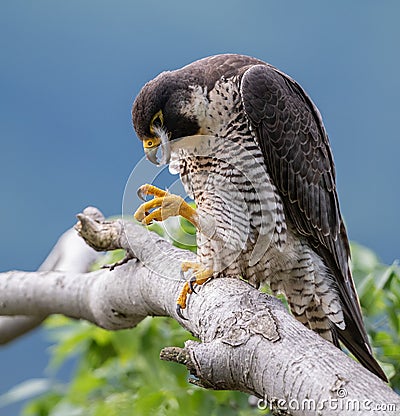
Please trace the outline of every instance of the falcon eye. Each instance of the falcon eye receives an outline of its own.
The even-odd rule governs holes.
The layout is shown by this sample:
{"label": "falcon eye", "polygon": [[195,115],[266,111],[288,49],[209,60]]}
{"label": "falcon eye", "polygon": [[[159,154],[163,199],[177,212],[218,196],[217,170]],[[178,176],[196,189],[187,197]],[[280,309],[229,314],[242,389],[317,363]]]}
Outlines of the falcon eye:
{"label": "falcon eye", "polygon": [[150,124],[150,132],[153,134],[155,134],[155,128],[164,126],[163,125],[163,114],[161,110],[160,109],[152,118]]}

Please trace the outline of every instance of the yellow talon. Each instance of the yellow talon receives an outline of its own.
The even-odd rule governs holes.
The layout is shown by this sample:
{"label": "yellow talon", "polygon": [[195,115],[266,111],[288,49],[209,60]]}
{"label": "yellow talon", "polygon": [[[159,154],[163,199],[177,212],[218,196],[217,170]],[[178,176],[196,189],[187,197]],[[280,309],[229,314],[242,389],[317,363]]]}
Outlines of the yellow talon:
{"label": "yellow talon", "polygon": [[161,189],[149,184],[144,184],[138,189],[137,193],[140,199],[144,200],[145,196],[150,195],[152,195],[158,197],[163,197],[167,195],[167,191]]}
{"label": "yellow talon", "polygon": [[[146,225],[150,224],[153,220],[158,221],[162,221],[172,216],[181,215],[198,228],[198,217],[195,209],[185,202],[183,198],[177,195],[171,194],[152,185],[147,184],[140,187],[138,191],[138,195],[142,200],[148,195],[153,195],[155,198],[142,204],[137,210],[134,215],[135,219]],[[153,208],[158,208],[151,212],[150,212]]]}
{"label": "yellow talon", "polygon": [[197,262],[192,262],[186,261],[182,263],[181,268],[181,269],[183,272],[187,272],[189,270],[193,270],[197,273],[202,272],[205,270],[206,270],[202,264]]}
{"label": "yellow talon", "polygon": [[[180,215],[189,221],[198,229],[200,229],[198,216],[196,210],[186,203],[183,198],[177,195],[171,194],[154,186],[149,184],[144,184],[138,190],[138,197],[144,200],[147,195],[153,195],[153,199],[142,204],[137,210],[134,215],[135,219],[146,225],[150,224],[153,220],[158,221],[162,221],[172,216]],[[213,276],[213,270],[205,268],[202,264],[194,262],[183,262],[181,267],[183,272],[193,269],[194,273],[190,280],[185,283],[177,299],[177,314],[183,319],[187,319],[182,316],[181,311],[186,308],[188,295],[194,292],[194,285],[202,285]]]}
{"label": "yellow talon", "polygon": [[187,305],[187,298],[189,294],[194,292],[193,285],[195,284],[199,286],[204,284],[207,281],[213,276],[213,270],[205,268],[202,264],[194,262],[183,262],[181,268],[183,272],[185,272],[191,269],[195,271],[194,275],[193,275],[189,281],[185,283],[178,297],[177,302],[177,313],[181,318],[186,319],[181,315],[181,310],[185,309]]}

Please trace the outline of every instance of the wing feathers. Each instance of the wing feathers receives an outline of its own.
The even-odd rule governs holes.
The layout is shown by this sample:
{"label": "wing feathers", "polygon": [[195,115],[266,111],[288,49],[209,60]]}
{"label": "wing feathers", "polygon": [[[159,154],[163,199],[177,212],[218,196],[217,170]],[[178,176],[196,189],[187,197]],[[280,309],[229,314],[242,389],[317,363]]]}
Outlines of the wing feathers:
{"label": "wing feathers", "polygon": [[364,327],[356,293],[349,268],[350,251],[346,231],[340,213],[335,182],[335,170],[328,138],[318,110],[304,91],[294,80],[271,66],[258,64],[251,67],[244,72],[241,83],[241,93],[245,111],[254,130],[265,159],[266,167],[281,195],[286,213],[298,232],[308,239],[309,243],[323,259],[336,281],[344,311],[346,326],[345,330],[335,329],[338,336],[357,357],[371,370],[385,380],[384,374],[371,354],[367,336]]}
{"label": "wing feathers", "polygon": [[[329,144],[318,110],[297,83],[271,66],[265,65],[254,65],[244,73],[242,80],[242,96],[246,113],[256,130],[260,145],[266,160],[267,168],[282,195],[289,200],[287,206],[291,220],[297,225],[300,233],[311,238],[315,244],[322,244],[329,248],[338,235],[341,222],[335,184],[335,172]],[[338,268],[346,275],[348,264],[341,264],[335,252],[332,252]]]}

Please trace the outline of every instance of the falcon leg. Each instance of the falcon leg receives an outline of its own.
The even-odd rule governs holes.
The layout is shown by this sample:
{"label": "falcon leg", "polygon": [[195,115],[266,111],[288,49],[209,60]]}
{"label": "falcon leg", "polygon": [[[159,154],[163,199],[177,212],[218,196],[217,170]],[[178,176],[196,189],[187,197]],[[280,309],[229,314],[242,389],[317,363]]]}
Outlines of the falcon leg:
{"label": "falcon leg", "polygon": [[195,272],[193,276],[184,285],[178,297],[177,302],[176,310],[179,317],[183,319],[187,319],[182,315],[182,310],[186,308],[188,295],[194,292],[195,294],[194,287],[195,284],[200,286],[210,279],[213,275],[213,271],[204,267],[204,266],[199,263],[195,262],[183,262],[181,268],[183,273],[189,270],[194,270]]}
{"label": "falcon leg", "polygon": [[[199,230],[198,216],[196,210],[186,203],[183,198],[177,195],[171,194],[152,185],[147,184],[142,186],[138,189],[138,195],[143,201],[146,195],[153,195],[155,198],[142,204],[134,214],[135,219],[142,222],[143,224],[148,225],[154,220],[157,221],[162,221],[172,216],[180,215],[190,221]],[[151,213],[150,211],[154,209]]]}
{"label": "falcon leg", "polygon": [[[138,195],[143,201],[148,194],[154,196],[154,198],[142,204],[134,214],[135,219],[146,225],[150,224],[153,220],[158,221],[162,221],[172,216],[180,215],[185,218],[195,226],[200,231],[199,218],[197,212],[179,196],[171,194],[152,185],[144,184],[138,190]],[[182,319],[186,319],[182,314],[182,310],[186,308],[188,295],[195,293],[194,285],[202,285],[213,276],[213,271],[196,262],[183,262],[181,268],[182,272],[193,270],[194,274],[184,285],[178,297],[176,309],[178,316]]]}

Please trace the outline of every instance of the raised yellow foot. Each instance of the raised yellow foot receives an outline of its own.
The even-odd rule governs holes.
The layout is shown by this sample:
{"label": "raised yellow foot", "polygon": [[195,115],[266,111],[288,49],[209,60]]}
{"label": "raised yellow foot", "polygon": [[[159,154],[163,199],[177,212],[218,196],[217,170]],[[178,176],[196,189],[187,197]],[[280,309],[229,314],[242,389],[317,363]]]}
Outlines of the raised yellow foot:
{"label": "raised yellow foot", "polygon": [[185,202],[183,198],[177,195],[171,194],[152,185],[146,184],[140,187],[137,192],[139,197],[143,200],[145,200],[145,196],[150,195],[154,195],[153,199],[142,204],[137,210],[134,215],[135,219],[142,222],[145,225],[149,225],[153,220],[158,221],[162,221],[172,216],[180,215],[185,218],[198,228],[198,216],[195,209]]}
{"label": "raised yellow foot", "polygon": [[195,262],[183,262],[181,266],[182,273],[190,270],[194,270],[195,272],[191,278],[184,285],[178,297],[177,301],[176,310],[177,314],[180,318],[186,320],[186,318],[182,314],[182,310],[186,308],[188,295],[192,293],[196,293],[194,289],[194,285],[201,285],[210,279],[213,275],[213,270],[205,268],[202,264]]}

